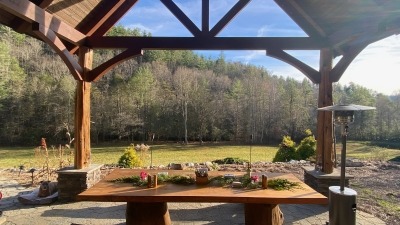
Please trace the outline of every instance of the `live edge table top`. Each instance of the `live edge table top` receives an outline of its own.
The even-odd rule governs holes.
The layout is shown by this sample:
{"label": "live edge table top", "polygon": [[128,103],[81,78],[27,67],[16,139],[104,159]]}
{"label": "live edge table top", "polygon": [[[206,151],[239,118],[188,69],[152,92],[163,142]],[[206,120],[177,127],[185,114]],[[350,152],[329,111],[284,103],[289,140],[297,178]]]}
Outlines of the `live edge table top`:
{"label": "live edge table top", "polygon": [[[181,185],[168,183],[164,184],[159,184],[156,188],[136,187],[129,183],[116,183],[110,181],[118,178],[127,177],[140,174],[140,172],[144,171],[151,175],[155,175],[161,172],[168,172],[169,176],[178,175],[186,175],[194,177],[194,171],[176,170],[145,170],[123,169],[116,169],[102,180],[87,190],[81,193],[77,197],[78,201],[120,202],[214,202],[237,203],[279,204],[328,204],[328,199],[302,182],[292,174],[258,173],[251,173],[261,176],[261,174],[267,175],[268,179],[281,178],[286,179],[290,181],[299,182],[301,188],[289,190],[279,191],[271,189],[250,189],[223,187],[208,185]],[[233,174],[236,176],[244,175],[244,172],[210,171],[209,177],[227,174]]]}

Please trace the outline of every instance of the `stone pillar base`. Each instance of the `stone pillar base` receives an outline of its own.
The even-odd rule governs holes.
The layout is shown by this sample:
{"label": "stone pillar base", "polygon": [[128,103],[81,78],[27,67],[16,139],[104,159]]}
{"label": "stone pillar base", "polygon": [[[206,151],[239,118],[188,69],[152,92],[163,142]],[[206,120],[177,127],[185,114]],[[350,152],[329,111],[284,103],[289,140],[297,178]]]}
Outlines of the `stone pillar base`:
{"label": "stone pillar base", "polygon": [[74,169],[73,167],[69,167],[63,168],[57,171],[58,175],[58,199],[61,201],[75,201],[75,197],[80,193],[91,187],[95,184],[100,181],[101,177],[101,169],[102,165],[91,165],[90,167],[82,169]]}
{"label": "stone pillar base", "polygon": [[[340,169],[334,168],[333,173],[329,174],[326,174],[320,171],[316,171],[314,167],[308,166],[307,167],[303,167],[304,171],[304,182],[313,189],[327,197],[329,196],[329,187],[332,186],[339,186],[340,184]],[[354,177],[347,174],[345,176],[345,186],[349,188],[349,179],[353,179]]]}

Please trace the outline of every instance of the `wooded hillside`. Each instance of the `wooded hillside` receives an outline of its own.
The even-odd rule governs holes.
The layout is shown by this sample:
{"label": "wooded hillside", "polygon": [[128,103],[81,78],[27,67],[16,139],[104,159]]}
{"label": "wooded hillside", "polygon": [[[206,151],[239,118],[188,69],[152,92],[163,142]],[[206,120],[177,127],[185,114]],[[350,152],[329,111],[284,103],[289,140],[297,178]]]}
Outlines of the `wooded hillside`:
{"label": "wooded hillside", "polygon": [[[208,59],[198,55],[191,51],[146,51],[144,55],[121,64],[98,81],[93,83],[92,90],[91,121],[91,135],[93,143],[121,140],[136,142],[146,141],[154,135],[155,140],[164,141],[223,141],[248,142],[252,134],[254,143],[266,144],[281,140],[283,135],[289,135],[295,140],[303,137],[306,129],[316,130],[317,87],[305,78],[302,82],[272,74],[268,69],[226,61],[222,52],[217,60]],[[38,145],[41,137],[45,137],[50,145],[57,145],[63,141],[67,129],[73,133],[74,97],[76,83],[65,65],[48,45],[37,40],[17,33],[0,25],[0,145]],[[400,136],[400,91],[393,96],[386,96],[367,89],[356,84],[346,86],[334,85],[334,102],[376,106],[377,110],[369,112],[357,113],[355,122],[350,128],[350,139],[367,140],[398,140]],[[117,52],[105,50],[95,50],[95,65],[103,62]],[[136,30],[125,29],[119,26],[110,31],[114,35],[150,35]]]}

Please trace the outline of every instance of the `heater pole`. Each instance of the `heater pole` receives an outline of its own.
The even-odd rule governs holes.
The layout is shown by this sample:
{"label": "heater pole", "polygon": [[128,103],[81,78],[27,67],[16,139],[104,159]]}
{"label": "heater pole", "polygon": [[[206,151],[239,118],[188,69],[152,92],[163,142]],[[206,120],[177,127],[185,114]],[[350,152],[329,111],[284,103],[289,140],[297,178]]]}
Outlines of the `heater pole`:
{"label": "heater pole", "polygon": [[341,160],[341,168],[340,185],[340,191],[342,192],[344,191],[345,181],[345,174],[346,156],[346,144],[348,131],[348,127],[346,124],[342,124],[341,127],[342,131],[342,143]]}

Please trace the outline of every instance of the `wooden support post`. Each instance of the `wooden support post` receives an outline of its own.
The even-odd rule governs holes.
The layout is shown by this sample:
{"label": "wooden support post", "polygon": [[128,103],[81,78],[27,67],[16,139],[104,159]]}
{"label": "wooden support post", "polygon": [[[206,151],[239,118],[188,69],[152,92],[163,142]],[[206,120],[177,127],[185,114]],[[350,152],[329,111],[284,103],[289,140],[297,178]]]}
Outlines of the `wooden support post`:
{"label": "wooden support post", "polygon": [[[333,129],[332,112],[326,111],[318,111],[318,119],[317,130],[318,134],[317,139],[317,166],[322,167],[322,172],[329,174],[333,172],[334,164],[333,137]],[[332,53],[330,49],[322,49],[320,56],[320,69],[321,81],[319,85],[318,108],[329,106],[333,104],[332,93],[332,82],[329,76],[332,69]]]}
{"label": "wooden support post", "polygon": [[127,202],[126,215],[126,224],[129,225],[171,225],[171,221],[168,209],[167,202],[153,202],[149,203],[145,202]]}
{"label": "wooden support post", "polygon": [[244,204],[245,216],[245,224],[250,225],[282,225],[284,221],[283,213],[281,211],[278,205],[272,204]]}
{"label": "wooden support post", "polygon": [[75,101],[75,158],[74,165],[75,169],[81,169],[86,168],[90,166],[91,153],[90,146],[90,99],[91,83],[86,81],[85,80],[86,74],[92,69],[93,54],[92,50],[84,47],[80,47],[79,54],[79,63],[83,69],[83,81],[79,80],[77,81],[77,85]]}

